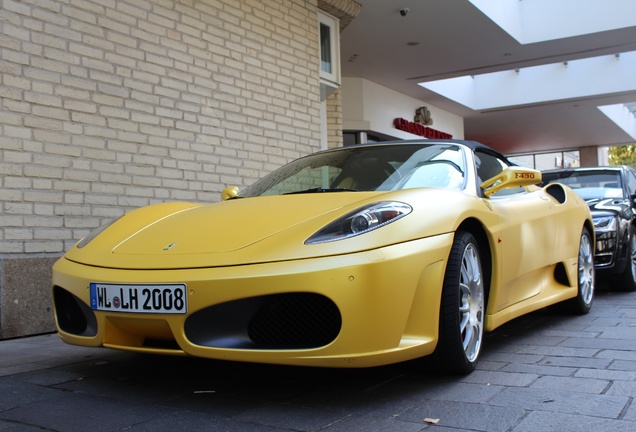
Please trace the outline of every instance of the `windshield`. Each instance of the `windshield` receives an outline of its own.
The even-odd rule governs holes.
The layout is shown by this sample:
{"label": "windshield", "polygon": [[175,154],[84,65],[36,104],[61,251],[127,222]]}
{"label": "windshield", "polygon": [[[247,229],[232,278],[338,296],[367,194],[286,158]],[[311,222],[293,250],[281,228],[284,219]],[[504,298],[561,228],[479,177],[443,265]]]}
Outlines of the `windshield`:
{"label": "windshield", "polygon": [[606,198],[623,198],[623,193],[620,174],[618,171],[591,171],[587,172],[567,171],[569,172],[549,173],[545,173],[542,175],[544,184],[557,182],[568,186],[575,190],[583,199]]}
{"label": "windshield", "polygon": [[247,188],[239,196],[246,197],[300,193],[349,191],[386,191],[422,187],[438,187],[458,190],[464,188],[465,180],[466,164],[462,147],[457,145],[439,144],[421,144],[383,145],[379,144],[374,146],[350,147],[318,153],[296,160],[276,170]]}

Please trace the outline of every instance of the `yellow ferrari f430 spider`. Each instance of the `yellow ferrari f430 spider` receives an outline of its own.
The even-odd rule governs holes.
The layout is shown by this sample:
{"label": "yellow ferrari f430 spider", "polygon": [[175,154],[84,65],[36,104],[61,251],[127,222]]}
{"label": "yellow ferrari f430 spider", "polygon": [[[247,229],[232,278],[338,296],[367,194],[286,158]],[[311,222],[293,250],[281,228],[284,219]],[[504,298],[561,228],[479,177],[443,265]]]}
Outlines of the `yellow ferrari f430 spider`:
{"label": "yellow ferrari f430 spider", "polygon": [[541,172],[512,165],[502,154],[475,142],[456,140],[420,140],[345,147],[313,154],[291,162],[239,192],[238,187],[228,187],[218,203],[162,203],[135,210],[77,242],[54,266],[52,282],[56,321],[61,338],[67,343],[152,353],[187,355],[237,361],[336,367],[370,367],[432,355],[450,372],[465,373],[473,370],[480,354],[484,333],[526,313],[559,303],[580,314],[590,310],[595,289],[593,223],[587,204],[569,188],[557,183],[540,188]]}

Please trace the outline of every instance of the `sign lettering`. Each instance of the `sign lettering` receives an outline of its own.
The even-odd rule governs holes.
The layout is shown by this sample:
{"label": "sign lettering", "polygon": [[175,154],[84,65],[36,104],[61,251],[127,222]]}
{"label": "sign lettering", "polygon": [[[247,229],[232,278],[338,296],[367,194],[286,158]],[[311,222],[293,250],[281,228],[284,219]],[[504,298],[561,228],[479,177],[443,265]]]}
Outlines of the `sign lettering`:
{"label": "sign lettering", "polygon": [[406,132],[421,136],[426,138],[437,139],[448,139],[452,138],[452,135],[444,132],[439,131],[435,129],[427,127],[417,123],[411,122],[405,119],[401,118],[396,118],[393,123],[395,128]]}

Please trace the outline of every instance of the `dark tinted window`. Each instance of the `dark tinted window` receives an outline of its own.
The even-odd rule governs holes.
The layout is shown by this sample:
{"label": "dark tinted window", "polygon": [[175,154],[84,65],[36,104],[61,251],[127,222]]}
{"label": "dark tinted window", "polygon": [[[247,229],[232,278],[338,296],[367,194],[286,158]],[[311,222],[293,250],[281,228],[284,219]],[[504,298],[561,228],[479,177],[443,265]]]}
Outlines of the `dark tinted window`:
{"label": "dark tinted window", "polygon": [[636,173],[635,171],[630,169],[627,174],[628,180],[627,178],[628,184],[629,194],[633,196],[636,192]]}
{"label": "dark tinted window", "polygon": [[599,171],[569,171],[553,173],[543,173],[543,184],[558,182],[569,186],[585,199],[600,198],[619,198],[623,196],[623,190],[621,178],[619,171],[613,170]]}

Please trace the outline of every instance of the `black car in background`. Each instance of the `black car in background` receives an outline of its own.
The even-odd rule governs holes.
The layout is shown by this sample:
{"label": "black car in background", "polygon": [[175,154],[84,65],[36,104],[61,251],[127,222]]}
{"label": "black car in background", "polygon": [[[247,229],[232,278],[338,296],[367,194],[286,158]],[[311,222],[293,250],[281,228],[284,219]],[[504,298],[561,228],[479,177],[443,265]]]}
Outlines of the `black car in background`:
{"label": "black car in background", "polygon": [[576,191],[589,205],[594,222],[596,238],[595,266],[598,277],[609,281],[610,287],[630,291],[636,291],[636,202],[636,171],[629,166],[605,166],[549,170],[542,172],[543,184],[556,182],[567,185]]}

